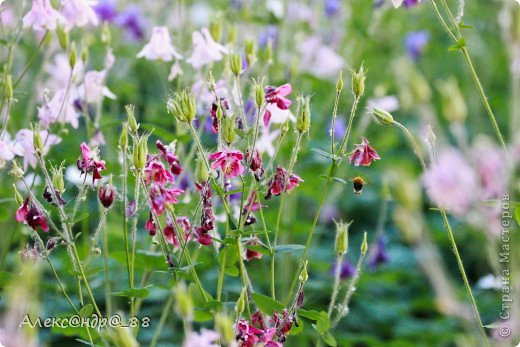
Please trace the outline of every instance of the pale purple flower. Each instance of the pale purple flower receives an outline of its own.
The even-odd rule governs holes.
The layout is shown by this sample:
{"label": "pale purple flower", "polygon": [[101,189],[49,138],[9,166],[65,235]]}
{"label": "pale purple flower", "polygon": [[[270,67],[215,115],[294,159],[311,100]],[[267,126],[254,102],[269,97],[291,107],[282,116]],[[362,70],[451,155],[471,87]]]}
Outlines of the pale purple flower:
{"label": "pale purple flower", "polygon": [[376,269],[380,266],[388,262],[389,260],[389,256],[386,249],[386,239],[384,236],[380,236],[377,241],[376,247],[370,256],[370,261],[369,259],[368,266],[372,269]]}
{"label": "pale purple flower", "polygon": [[393,6],[396,8],[401,7],[399,6],[403,5],[408,8],[414,6],[418,4],[421,0],[392,0]]}
{"label": "pale purple flower", "polygon": [[[344,259],[341,265],[340,275],[340,279],[344,280],[345,279],[351,278],[354,274],[355,272],[355,268],[352,263],[351,264],[348,260]],[[331,274],[335,275],[337,264],[336,262],[333,262],[331,269]]]}
{"label": "pale purple flower", "polygon": [[328,17],[332,17],[336,15],[340,10],[341,8],[341,0],[325,0],[325,5],[324,3],[325,11],[325,12]]}
{"label": "pale purple flower", "polygon": [[117,15],[116,1],[114,0],[102,0],[98,2],[98,4],[94,6],[94,9],[96,13],[101,21],[113,22],[116,19]]}
{"label": "pale purple flower", "polygon": [[182,75],[183,75],[183,71],[178,60],[176,60],[176,61],[172,66],[170,72],[168,76],[168,80],[171,81],[176,77]]}
{"label": "pale purple flower", "polygon": [[11,160],[17,155],[23,155],[23,149],[21,145],[13,141],[8,133],[4,131],[4,133],[0,139],[0,168],[3,168],[5,166],[6,162]]}
{"label": "pale purple flower", "polygon": [[443,150],[438,156],[437,159],[422,177],[428,195],[431,201],[438,206],[449,211],[458,216],[463,216],[470,208],[478,191],[478,180],[474,171],[466,160],[463,154],[454,149]]}
{"label": "pale purple flower", "polygon": [[125,28],[131,39],[138,41],[142,40],[144,37],[144,32],[146,25],[146,21],[142,15],[140,9],[135,5],[127,7],[124,11],[120,13],[115,22],[121,27]]}
{"label": "pale purple flower", "polygon": [[89,103],[96,103],[102,101],[105,96],[111,99],[116,99],[116,95],[111,92],[104,84],[106,74],[106,70],[98,71],[93,70],[86,73],[84,78],[84,82],[79,88],[79,92],[82,99]]}
{"label": "pale purple flower", "polygon": [[[50,77],[45,83],[46,88],[52,90],[56,90],[66,88],[69,82],[71,71],[68,54],[62,53],[58,53],[53,57],[52,61],[45,64],[44,66],[44,70]],[[76,63],[72,72],[72,81],[79,81],[83,78],[84,70],[84,65],[82,60],[78,59]]]}
{"label": "pale purple flower", "polygon": [[[334,123],[334,130],[335,138],[337,139],[341,139],[345,136],[347,126],[345,121],[344,118],[338,117],[337,117]],[[329,126],[329,134],[331,137],[332,132],[332,120]]]}
{"label": "pale purple flower", "polygon": [[300,53],[301,61],[300,65],[301,69],[321,78],[328,78],[337,76],[342,67],[345,65],[345,61],[332,47],[325,45],[319,37],[310,37],[300,43],[298,49]]}
{"label": "pale purple flower", "polygon": [[42,126],[46,128],[57,122],[61,124],[69,123],[75,130],[79,124],[79,116],[74,107],[70,94],[68,96],[65,89],[59,89],[50,100],[45,100],[43,105],[38,108],[38,117]]}
{"label": "pale purple flower", "polygon": [[68,30],[72,29],[74,26],[79,27],[83,27],[90,23],[95,26],[99,24],[99,21],[93,7],[97,2],[92,0],[62,0],[62,13],[65,18],[66,22],[65,27]]}
{"label": "pale purple flower", "polygon": [[33,0],[31,9],[23,18],[23,27],[26,28],[31,27],[37,31],[51,30],[55,30],[59,22],[64,24],[65,20],[64,17],[57,11],[53,8],[49,0]]}
{"label": "pale purple flower", "polygon": [[212,330],[202,329],[200,333],[192,332],[186,336],[182,346],[185,347],[216,347],[221,345],[218,342],[219,337],[220,337],[218,333]]}
{"label": "pale purple flower", "polygon": [[189,63],[196,69],[200,69],[202,66],[218,61],[222,60],[223,56],[228,53],[228,50],[223,46],[215,41],[207,28],[203,28],[199,31],[196,31],[192,34],[193,52],[191,56],[187,61]]}
{"label": "pale purple flower", "polygon": [[404,43],[407,54],[415,61],[419,59],[423,52],[425,47],[429,40],[429,33],[426,31],[420,31],[416,32],[412,32],[407,34],[405,38],[405,42]]}
{"label": "pale purple flower", "polygon": [[507,165],[507,161],[502,150],[492,142],[483,138],[479,138],[475,143],[472,149],[472,156],[475,163],[476,169],[482,192],[482,199],[495,199],[500,197],[506,193],[509,176],[509,171]]}
{"label": "pale purple flower", "polygon": [[162,26],[160,27],[154,27],[152,32],[152,36],[149,43],[146,44],[141,51],[137,54],[137,58],[145,58],[151,60],[170,61],[174,59],[182,59],[182,57],[177,51],[175,47],[171,44],[171,40],[169,32],[167,27]]}
{"label": "pale purple flower", "polygon": [[266,47],[268,42],[271,41],[274,47],[275,46],[276,46],[278,39],[278,27],[275,25],[269,25],[259,34],[258,43],[260,47],[264,48]]}
{"label": "pale purple flower", "polygon": [[367,108],[370,110],[374,110],[372,109],[376,108],[389,112],[389,113],[397,111],[399,108],[399,101],[396,96],[392,95],[388,95],[390,96],[384,96],[382,97],[369,99],[367,102]]}
{"label": "pale purple flower", "polygon": [[13,7],[8,5],[5,5],[0,8],[0,20],[2,24],[5,28],[9,29],[15,26],[17,22],[17,15]]}
{"label": "pale purple flower", "polygon": [[[24,159],[24,170],[26,170],[29,165],[34,168],[38,165],[38,159],[34,151],[33,136],[33,131],[29,129],[22,129],[15,135],[15,143],[20,146],[23,151],[22,155]],[[61,142],[61,138],[55,135],[51,134],[46,130],[41,130],[40,133],[41,138],[44,145],[42,155],[44,155],[49,151],[50,147],[57,144]]]}

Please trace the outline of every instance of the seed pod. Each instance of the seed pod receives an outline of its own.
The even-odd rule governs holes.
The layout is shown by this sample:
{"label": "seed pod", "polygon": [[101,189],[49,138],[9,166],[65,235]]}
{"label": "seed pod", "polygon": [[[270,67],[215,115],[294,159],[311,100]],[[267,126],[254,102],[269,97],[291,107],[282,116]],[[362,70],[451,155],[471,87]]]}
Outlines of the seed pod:
{"label": "seed pod", "polygon": [[69,64],[71,69],[74,69],[75,65],[76,65],[77,57],[76,49],[75,44],[76,43],[72,42],[71,47],[71,49],[69,57]]}
{"label": "seed pod", "polygon": [[338,256],[343,255],[348,251],[348,240],[349,226],[353,223],[351,222],[347,223],[347,224],[340,222],[336,224],[336,230],[335,249],[336,253]]}
{"label": "seed pod", "polygon": [[392,115],[388,112],[378,108],[372,108],[372,113],[378,122],[383,125],[390,125],[394,124],[394,119]]}
{"label": "seed pod", "polygon": [[224,117],[223,120],[223,137],[226,142],[228,145],[234,142],[235,136],[235,123],[236,115],[231,116],[233,117]]}
{"label": "seed pod", "polygon": [[356,71],[352,71],[352,91],[354,95],[358,98],[360,98],[364,93],[365,87],[366,73],[362,64],[360,68],[356,73]]}
{"label": "seed pod", "polygon": [[125,107],[128,117],[128,125],[131,132],[131,133],[136,134],[139,128],[139,125],[136,120],[135,115],[135,107],[132,105],[127,105]]}
{"label": "seed pod", "polygon": [[246,299],[247,291],[245,287],[243,287],[241,294],[239,298],[236,303],[235,307],[235,311],[239,317],[244,311],[246,303]]}
{"label": "seed pod", "polygon": [[242,58],[241,54],[233,53],[229,55],[229,65],[231,70],[235,76],[236,77],[237,77],[241,74],[242,70]]}
{"label": "seed pod", "polygon": [[364,256],[366,253],[368,249],[367,234],[367,232],[364,232],[363,241],[360,248],[361,254]]}
{"label": "seed pod", "polygon": [[310,120],[311,116],[310,109],[310,97],[308,96],[305,97],[301,96],[298,99],[299,106],[298,111],[298,115],[297,119],[296,128],[300,133],[304,133],[309,131],[310,127]]}

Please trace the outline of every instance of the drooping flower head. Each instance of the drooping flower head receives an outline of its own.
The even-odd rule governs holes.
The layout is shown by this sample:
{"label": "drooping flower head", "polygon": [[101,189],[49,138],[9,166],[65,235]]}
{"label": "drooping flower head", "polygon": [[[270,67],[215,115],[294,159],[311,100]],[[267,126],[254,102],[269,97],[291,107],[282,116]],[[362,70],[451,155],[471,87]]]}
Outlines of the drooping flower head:
{"label": "drooping flower head", "polygon": [[192,37],[193,47],[193,52],[191,56],[187,61],[190,64],[196,69],[200,69],[202,66],[218,61],[222,60],[223,56],[228,53],[228,50],[223,46],[215,41],[207,28],[202,28],[201,31],[197,31],[193,32]]}
{"label": "drooping flower head", "polygon": [[23,18],[23,27],[25,28],[32,27],[34,31],[55,30],[57,27],[58,23],[64,23],[65,21],[64,17],[57,11],[53,8],[49,0],[33,0],[31,9]]}
{"label": "drooping flower head", "polygon": [[63,16],[65,17],[66,23],[65,27],[68,30],[75,26],[80,27],[86,26],[89,22],[90,23],[95,26],[99,24],[98,18],[92,6],[96,4],[97,1],[85,0],[62,0],[63,5],[62,10]]}
{"label": "drooping flower head", "polygon": [[175,145],[164,146],[160,140],[157,140],[156,145],[157,148],[160,152],[162,159],[169,164],[171,173],[175,175],[180,175],[183,169],[180,163],[179,159],[175,154]]}
{"label": "drooping flower head", "polygon": [[116,194],[116,190],[114,186],[110,184],[107,184],[103,187],[99,186],[99,190],[98,197],[100,201],[105,208],[110,208],[113,203]]}
{"label": "drooping flower head", "polygon": [[[300,177],[292,173],[287,180],[287,171],[281,167],[277,167],[276,172],[273,178],[269,181],[268,186],[268,192],[264,199],[270,199],[273,195],[278,196],[284,191],[289,192],[299,185],[299,183],[304,181]],[[285,189],[283,188],[286,183]]]}
{"label": "drooping flower head", "polygon": [[263,255],[262,253],[252,248],[252,247],[261,245],[260,239],[259,241],[258,238],[254,237],[246,241],[246,246],[245,259],[248,261],[255,259],[261,259]]}
{"label": "drooping flower head", "polygon": [[211,193],[210,184],[206,181],[200,183],[196,183],[196,186],[201,196],[202,206],[201,218],[201,222],[200,227],[195,227],[196,234],[195,236],[198,242],[203,245],[210,245],[212,241],[212,238],[209,232],[214,229],[215,216],[212,208]]}
{"label": "drooping flower head", "polygon": [[184,193],[184,191],[180,189],[171,187],[165,187],[155,182],[150,185],[149,190],[152,208],[158,215],[162,214],[167,204],[178,204],[178,196]]}
{"label": "drooping flower head", "polygon": [[[164,236],[167,242],[173,245],[176,250],[180,245],[177,232],[176,233],[174,222],[173,224],[169,218],[167,223],[163,230]],[[191,224],[188,217],[182,216],[176,219],[177,225],[182,229],[181,231],[185,242],[187,241],[190,235]]]}
{"label": "drooping flower head", "polygon": [[264,175],[264,169],[260,152],[255,148],[252,153],[249,149],[247,150],[246,155],[246,162],[250,163],[249,164],[249,167],[254,174],[257,181],[259,181]]}
{"label": "drooping flower head", "polygon": [[27,196],[23,203],[17,210],[15,216],[15,220],[18,222],[25,222],[35,230],[40,229],[45,232],[49,232],[49,227],[46,219],[43,214],[41,210],[32,204],[30,204],[29,196]]}
{"label": "drooping flower head", "polygon": [[356,144],[356,149],[352,153],[350,157],[349,162],[356,166],[370,166],[373,161],[381,159],[377,152],[370,146],[368,140],[364,137],[362,137],[362,144]]}
{"label": "drooping flower head", "polygon": [[120,13],[116,19],[116,23],[127,30],[128,35],[132,40],[139,41],[144,38],[144,33],[147,22],[143,16],[142,11],[138,6],[134,5],[129,5],[125,10]]}
{"label": "drooping flower head", "polygon": [[241,162],[244,158],[243,154],[237,150],[231,150],[227,149],[211,154],[209,157],[210,160],[215,161],[210,165],[214,170],[219,169],[223,172],[226,177],[231,178],[236,177],[240,175],[244,172],[244,167]]}
{"label": "drooping flower head", "polygon": [[96,179],[101,179],[102,177],[99,171],[106,170],[105,161],[100,159],[97,149],[92,151],[84,141],[80,146],[81,150],[81,159],[77,159],[77,166],[81,173],[84,174],[93,173],[93,178],[92,182],[94,186],[94,184]]}
{"label": "drooping flower head", "polygon": [[418,4],[421,0],[392,0],[393,6],[396,8],[401,7],[399,6],[403,5],[408,8],[412,7]]}
{"label": "drooping flower head", "polygon": [[153,29],[152,36],[149,43],[146,44],[141,51],[137,54],[137,58],[145,58],[149,60],[153,60],[170,61],[174,59],[182,59],[182,57],[171,43],[170,35],[167,27],[161,26],[163,27],[154,27]]}
{"label": "drooping flower head", "polygon": [[112,22],[116,19],[117,15],[116,1],[114,0],[100,0],[94,7],[94,9],[97,15],[102,22]]}
{"label": "drooping flower head", "polygon": [[[292,86],[289,84],[285,84],[278,87],[267,86],[265,89],[265,100],[267,104],[272,105],[276,105],[277,108],[281,110],[288,110],[292,103],[293,102],[285,97],[292,93]],[[267,127],[269,124],[272,114],[273,113],[269,110],[267,108],[263,116],[264,125]]]}
{"label": "drooping flower head", "polygon": [[168,183],[174,183],[174,178],[170,171],[165,168],[162,162],[160,162],[156,156],[151,156],[147,162],[145,168],[145,179],[146,183],[155,182],[161,185]]}
{"label": "drooping flower head", "polygon": [[[344,280],[345,279],[351,278],[354,274],[355,273],[355,269],[354,265],[347,260],[346,259],[342,261],[340,272],[340,279]],[[333,275],[336,273],[337,264],[335,261],[332,265],[330,273]]]}
{"label": "drooping flower head", "polygon": [[389,260],[389,256],[386,249],[386,240],[384,236],[380,236],[377,241],[376,245],[375,250],[371,256],[370,260],[369,260],[368,264],[371,269],[376,269],[380,266],[388,262]]}
{"label": "drooping flower head", "polygon": [[405,38],[405,48],[407,52],[411,59],[415,61],[419,59],[423,52],[425,47],[429,40],[429,33],[426,31],[420,31],[416,32],[412,32],[407,34]]}

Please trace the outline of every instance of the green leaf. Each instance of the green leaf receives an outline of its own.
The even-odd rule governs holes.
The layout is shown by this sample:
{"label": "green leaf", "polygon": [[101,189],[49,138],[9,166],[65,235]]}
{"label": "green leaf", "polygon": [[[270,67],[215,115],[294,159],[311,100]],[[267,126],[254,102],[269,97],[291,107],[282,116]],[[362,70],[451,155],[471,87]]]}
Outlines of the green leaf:
{"label": "green leaf", "polygon": [[[189,288],[188,286],[188,291],[192,299],[195,306],[198,307],[204,307],[205,304],[206,306],[206,301],[202,295],[202,294],[198,286],[194,283],[190,283]],[[204,292],[209,301],[213,300],[213,298],[210,293],[209,293],[203,289]]]}
{"label": "green leaf", "polygon": [[294,244],[290,244],[288,245],[280,245],[275,247],[276,252],[279,253],[289,253],[293,252],[302,251],[305,247],[302,245]]}
{"label": "green leaf", "polygon": [[454,51],[459,50],[465,47],[466,47],[466,43],[464,38],[460,38],[457,42],[457,43],[453,45],[448,48],[449,51]]}
{"label": "green leaf", "polygon": [[[88,267],[84,269],[85,276],[88,277],[92,276],[100,272],[104,271],[104,267],[102,266],[99,266],[95,267]],[[73,276],[81,277],[82,275],[80,271],[72,270],[74,269],[69,269],[68,272]]]}
{"label": "green leaf", "polygon": [[223,305],[223,303],[217,300],[210,300],[204,304],[203,307],[205,309],[209,311],[213,310],[215,311],[219,311],[222,309]]}
{"label": "green leaf", "polygon": [[252,293],[251,296],[252,300],[253,300],[260,311],[270,316],[273,316],[275,310],[276,311],[281,311],[284,309],[284,305],[278,301],[275,300],[270,297],[257,293]]}
{"label": "green leaf", "polygon": [[345,180],[338,177],[332,177],[332,180],[342,183],[346,185],[348,184],[346,180],[345,182]]}
{"label": "green leaf", "polygon": [[340,159],[339,157],[335,155],[324,151],[317,148],[313,148],[310,150],[324,157],[334,160],[338,160]]}
{"label": "green leaf", "polygon": [[[233,244],[229,244],[222,249],[217,257],[217,261],[220,266],[225,265],[225,273],[232,277],[238,276],[239,270],[237,266],[238,258],[236,243],[236,239],[233,239]],[[228,239],[226,238],[226,243]],[[224,261],[225,258],[225,263]]]}
{"label": "green leaf", "polygon": [[87,304],[81,308],[79,312],[80,316],[85,317],[90,317],[93,311],[93,305],[91,304]]}
{"label": "green leaf", "polygon": [[516,206],[518,207],[515,207],[515,218],[518,225],[520,226],[520,206]]}
{"label": "green leaf", "polygon": [[324,342],[329,346],[335,347],[337,346],[337,342],[333,335],[328,331],[326,333],[321,336]]}
{"label": "green leaf", "polygon": [[316,324],[314,326],[317,331],[322,335],[326,333],[330,328],[330,321],[326,312],[321,310],[320,315],[320,319],[316,320]]}
{"label": "green leaf", "polygon": [[119,292],[113,292],[112,295],[117,296],[133,297],[141,299],[143,299],[149,296],[150,292],[149,287],[151,287],[151,285],[148,286],[143,288],[132,288],[123,290]]}
{"label": "green leaf", "polygon": [[321,315],[320,312],[313,310],[307,310],[299,309],[297,312],[298,316],[299,316],[315,321],[321,319]]}
{"label": "green leaf", "polygon": [[247,249],[258,252],[264,255],[270,255],[270,249],[263,245],[249,245],[245,247],[247,248]]}
{"label": "green leaf", "polygon": [[203,310],[195,309],[194,312],[193,318],[195,322],[204,322],[212,320],[212,314],[209,312],[205,310]]}

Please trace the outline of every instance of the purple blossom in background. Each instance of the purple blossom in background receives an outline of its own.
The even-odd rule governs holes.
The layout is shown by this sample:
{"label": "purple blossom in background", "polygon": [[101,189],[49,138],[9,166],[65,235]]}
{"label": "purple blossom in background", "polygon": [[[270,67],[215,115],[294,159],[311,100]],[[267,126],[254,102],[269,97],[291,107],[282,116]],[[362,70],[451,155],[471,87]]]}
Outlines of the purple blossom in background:
{"label": "purple blossom in background", "polygon": [[265,48],[267,45],[269,38],[272,42],[275,47],[278,39],[278,27],[275,25],[268,25],[260,34],[258,39],[258,43],[261,48]]}
{"label": "purple blossom in background", "polygon": [[[346,132],[347,127],[344,119],[339,117],[335,119],[334,127],[335,139],[342,139],[344,136]],[[331,121],[328,128],[329,136],[331,136],[332,132],[332,121]]]}
{"label": "purple blossom in background", "polygon": [[326,0],[325,3],[325,12],[328,17],[332,17],[336,15],[339,11],[341,8],[341,0]]}
{"label": "purple blossom in background", "polygon": [[[355,268],[348,260],[344,259],[341,266],[340,275],[340,279],[345,280],[343,279],[351,278],[354,274],[355,272]],[[331,270],[331,272],[334,276],[336,270],[336,266],[337,266],[336,262],[333,262]]]}
{"label": "purple blossom in background", "polygon": [[410,58],[416,61],[420,58],[423,52],[425,47],[429,40],[429,33],[426,31],[419,31],[417,32],[412,32],[407,34],[405,38],[405,42],[404,43],[406,51]]}
{"label": "purple blossom in background", "polygon": [[380,266],[388,262],[389,261],[389,257],[386,248],[386,239],[384,236],[380,236],[377,241],[377,244],[375,250],[372,255],[368,263],[369,267],[374,270],[378,268]]}
{"label": "purple blossom in background", "polygon": [[404,0],[403,2],[404,6],[408,8],[411,7],[415,6],[416,5],[421,1],[419,0]]}
{"label": "purple blossom in background", "polygon": [[146,22],[140,11],[139,7],[133,5],[128,7],[122,12],[119,15],[116,19],[116,23],[120,26],[126,29],[131,39],[138,41],[143,40],[144,36],[144,31],[146,24]]}
{"label": "purple blossom in background", "polygon": [[101,0],[98,4],[94,6],[94,9],[96,13],[101,21],[113,22],[116,18],[118,14],[117,11],[116,5],[116,1],[114,0]]}
{"label": "purple blossom in background", "polygon": [[244,107],[244,114],[245,112],[247,122],[251,124],[254,124],[256,111],[256,107],[255,102],[251,99],[249,99],[245,102]]}

